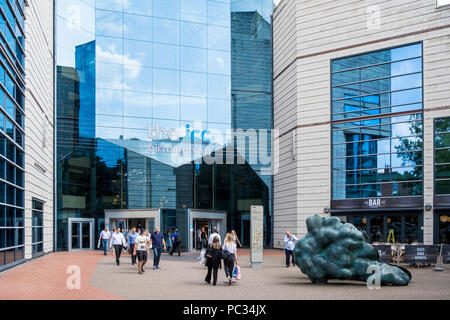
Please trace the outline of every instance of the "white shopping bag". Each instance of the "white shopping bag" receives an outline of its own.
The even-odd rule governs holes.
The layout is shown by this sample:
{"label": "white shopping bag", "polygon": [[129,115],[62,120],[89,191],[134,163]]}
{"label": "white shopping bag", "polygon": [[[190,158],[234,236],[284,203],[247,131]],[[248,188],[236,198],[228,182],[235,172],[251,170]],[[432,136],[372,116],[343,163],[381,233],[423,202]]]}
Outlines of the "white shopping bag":
{"label": "white shopping bag", "polygon": [[203,248],[200,254],[200,264],[204,264],[205,263],[206,255],[206,249]]}

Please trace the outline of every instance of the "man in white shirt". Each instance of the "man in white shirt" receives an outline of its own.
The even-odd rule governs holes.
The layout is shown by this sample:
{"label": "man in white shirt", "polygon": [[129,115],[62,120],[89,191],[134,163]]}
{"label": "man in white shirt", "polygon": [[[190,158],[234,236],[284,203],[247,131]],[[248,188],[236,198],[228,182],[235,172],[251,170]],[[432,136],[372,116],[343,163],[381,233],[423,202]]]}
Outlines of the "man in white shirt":
{"label": "man in white shirt", "polygon": [[106,257],[108,249],[109,241],[111,237],[111,233],[109,230],[108,226],[105,226],[105,229],[101,232],[100,237],[101,242],[104,249],[104,254]]}
{"label": "man in white shirt", "polygon": [[290,264],[290,258],[292,255],[292,263],[294,267],[295,265],[293,254],[293,251],[295,248],[296,241],[298,241],[298,238],[294,236],[288,231],[287,230],[284,240],[285,244],[286,264],[286,268],[289,268]]}
{"label": "man in white shirt", "polygon": [[145,230],[146,231],[142,231],[140,235],[136,237],[133,255],[137,255],[138,259],[138,270],[139,274],[143,274],[145,272],[143,268],[145,265],[147,261],[149,248],[150,246],[150,240],[148,236],[145,234],[149,233]]}
{"label": "man in white shirt", "polygon": [[219,242],[221,245],[221,238],[219,232],[218,234],[218,230],[216,226],[214,226],[213,230],[210,236],[208,241],[208,245],[211,246],[215,237],[218,237],[219,238]]}
{"label": "man in white shirt", "polygon": [[121,265],[120,264],[120,258],[123,247],[126,247],[126,242],[123,234],[120,229],[121,228],[116,228],[116,229],[111,238],[110,245],[110,249],[113,245],[114,246],[117,266]]}

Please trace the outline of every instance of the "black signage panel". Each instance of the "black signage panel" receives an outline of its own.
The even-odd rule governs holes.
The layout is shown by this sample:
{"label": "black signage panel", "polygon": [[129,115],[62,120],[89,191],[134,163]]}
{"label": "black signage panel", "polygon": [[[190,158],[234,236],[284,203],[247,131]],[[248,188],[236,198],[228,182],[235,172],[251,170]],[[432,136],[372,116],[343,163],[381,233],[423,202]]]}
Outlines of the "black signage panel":
{"label": "black signage panel", "polygon": [[406,263],[429,264],[436,263],[438,254],[438,246],[434,245],[406,245],[405,248],[405,258],[404,262]]}
{"label": "black signage panel", "polygon": [[423,208],[423,197],[398,197],[396,198],[380,198],[358,199],[332,200],[331,203],[331,209],[336,210],[369,209],[382,209],[397,208],[412,209]]}
{"label": "black signage panel", "polygon": [[448,195],[435,195],[434,198],[434,206],[437,207],[450,207],[450,196]]}

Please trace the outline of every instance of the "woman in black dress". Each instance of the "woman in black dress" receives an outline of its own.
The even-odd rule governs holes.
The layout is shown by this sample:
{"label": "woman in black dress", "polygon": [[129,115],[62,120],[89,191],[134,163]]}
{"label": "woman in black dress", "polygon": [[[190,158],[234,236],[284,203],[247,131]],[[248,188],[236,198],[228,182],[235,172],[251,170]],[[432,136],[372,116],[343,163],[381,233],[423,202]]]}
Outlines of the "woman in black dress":
{"label": "woman in black dress", "polygon": [[213,277],[213,285],[216,286],[217,282],[218,273],[218,269],[221,268],[222,250],[220,242],[218,237],[215,237],[212,244],[207,250],[206,256],[207,258],[206,266],[208,267],[208,272],[205,280],[209,285],[211,282],[211,274]]}

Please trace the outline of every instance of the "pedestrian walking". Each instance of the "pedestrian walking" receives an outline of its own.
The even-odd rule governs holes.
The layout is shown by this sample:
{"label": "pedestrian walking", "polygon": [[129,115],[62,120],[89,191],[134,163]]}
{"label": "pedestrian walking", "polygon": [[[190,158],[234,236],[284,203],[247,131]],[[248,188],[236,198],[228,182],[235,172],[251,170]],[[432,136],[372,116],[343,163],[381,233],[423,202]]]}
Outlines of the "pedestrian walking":
{"label": "pedestrian walking", "polygon": [[160,232],[160,228],[158,226],[155,228],[155,232],[151,235],[151,242],[154,255],[153,268],[154,270],[159,269],[159,264],[162,252],[162,249],[166,250],[166,244],[164,238],[164,234]]}
{"label": "pedestrian walking", "polygon": [[201,229],[197,229],[196,234],[196,248],[197,250],[201,250],[202,246],[201,248]]}
{"label": "pedestrian walking", "polygon": [[[125,241],[126,244],[128,242],[128,232],[123,228],[122,227],[121,231],[124,237]],[[127,246],[125,245],[123,248],[123,252],[126,252]]]}
{"label": "pedestrian walking", "polygon": [[109,242],[111,238],[111,233],[109,230],[108,226],[105,226],[104,230],[100,233],[100,237],[104,251],[104,254],[106,257],[108,249],[109,245]]}
{"label": "pedestrian walking", "polygon": [[215,237],[218,237],[219,238],[219,242],[221,245],[221,239],[220,235],[216,226],[214,226],[211,234],[208,241],[208,245],[211,246]]}
{"label": "pedestrian walking", "polygon": [[201,228],[201,235],[200,233],[201,245],[203,249],[209,248],[208,247],[208,236],[206,231],[205,228]]}
{"label": "pedestrian walking", "polygon": [[240,249],[242,246],[240,241],[235,230],[232,230],[231,233],[233,237],[235,242]]}
{"label": "pedestrian walking", "polygon": [[139,237],[139,233],[136,232],[136,228],[134,227],[132,227],[131,231],[128,235],[127,247],[129,248],[129,252],[131,256],[131,261],[132,265],[135,265],[136,263],[136,255],[133,254],[135,248],[136,242],[135,242],[138,235]]}
{"label": "pedestrian walking", "polygon": [[206,232],[204,228],[201,228],[200,236],[199,237],[200,241],[201,251],[199,256],[200,264],[204,264],[205,262],[206,257],[206,253],[208,246],[208,240]]}
{"label": "pedestrian walking", "polygon": [[116,258],[116,263],[118,267],[120,264],[120,257],[124,246],[126,246],[126,242],[122,232],[121,232],[120,228],[116,228],[116,230],[113,234],[111,238],[110,244],[110,248],[114,245],[114,249]]}
{"label": "pedestrian walking", "polygon": [[172,245],[173,247],[172,242],[173,244],[172,239],[172,233],[171,229],[168,229],[167,232],[168,239],[167,252],[172,252]]}
{"label": "pedestrian walking", "polygon": [[138,260],[138,273],[142,275],[145,271],[143,267],[144,267],[147,261],[149,248],[150,243],[145,231],[142,231],[140,235],[136,237],[136,242],[134,248],[133,255],[137,256]]}
{"label": "pedestrian walking", "polygon": [[237,247],[233,237],[231,233],[228,233],[225,238],[223,247],[223,251],[224,267],[226,276],[228,280],[228,285],[232,285],[232,280],[235,263],[237,264],[238,263],[237,256]]}
{"label": "pedestrian walking", "polygon": [[295,264],[293,255],[293,251],[295,248],[295,244],[297,240],[298,242],[298,238],[293,235],[288,231],[286,231],[286,234],[284,239],[285,245],[286,264],[286,268],[289,268],[290,266],[291,257],[292,255],[292,263],[295,268]]}
{"label": "pedestrian walking", "polygon": [[208,268],[208,272],[206,277],[205,280],[208,284],[211,284],[211,275],[213,278],[213,284],[215,287],[217,283],[218,273],[218,269],[222,267],[222,251],[220,243],[219,238],[215,237],[212,244],[207,250],[206,256],[207,260],[206,265]]}
{"label": "pedestrian walking", "polygon": [[182,256],[181,255],[180,249],[181,239],[177,228],[176,230],[175,228],[174,233],[172,236],[173,245],[172,250],[170,255],[173,256],[173,254],[176,250],[178,252],[178,256]]}

